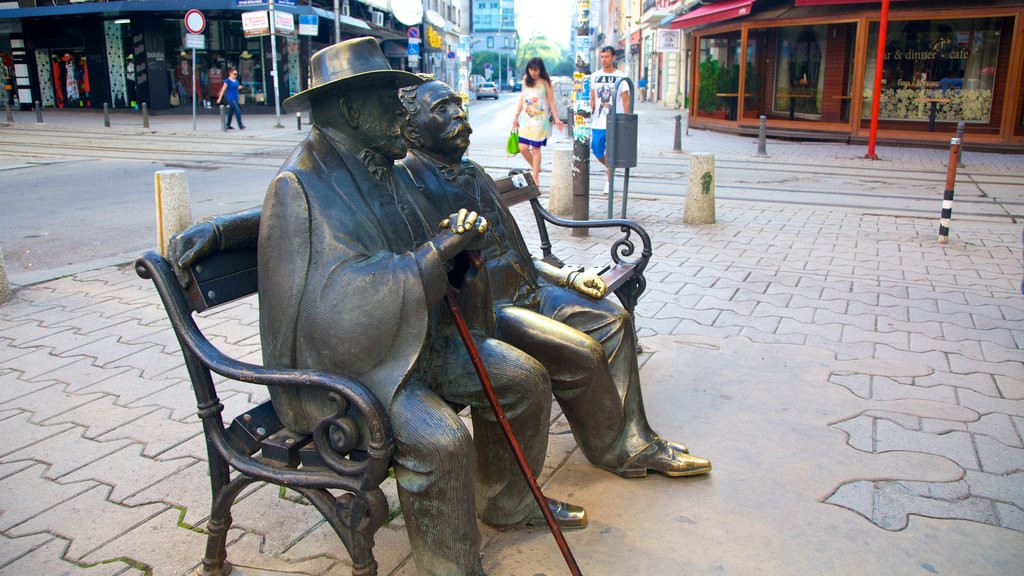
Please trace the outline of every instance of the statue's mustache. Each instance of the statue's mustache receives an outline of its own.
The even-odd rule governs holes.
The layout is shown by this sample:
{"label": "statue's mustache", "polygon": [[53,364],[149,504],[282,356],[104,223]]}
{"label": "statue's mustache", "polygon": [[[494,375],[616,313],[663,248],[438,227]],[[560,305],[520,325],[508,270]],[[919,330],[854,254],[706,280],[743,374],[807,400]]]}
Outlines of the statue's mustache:
{"label": "statue's mustache", "polygon": [[465,134],[467,135],[472,134],[472,128],[468,122],[461,121],[455,123],[443,136],[446,138],[453,138],[458,135]]}

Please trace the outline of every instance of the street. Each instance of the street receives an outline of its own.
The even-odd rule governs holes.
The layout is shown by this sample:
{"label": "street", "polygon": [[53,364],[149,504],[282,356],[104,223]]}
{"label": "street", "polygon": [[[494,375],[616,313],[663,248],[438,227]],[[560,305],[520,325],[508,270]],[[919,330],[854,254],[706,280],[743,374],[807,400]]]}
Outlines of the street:
{"label": "street", "polygon": [[[153,117],[151,129],[142,129],[136,116],[121,114],[112,116],[112,128],[105,129],[97,113],[48,111],[45,125],[36,124],[33,113],[17,113],[15,124],[0,127],[4,143],[0,153],[0,169],[4,176],[0,192],[0,243],[12,284],[29,284],[98,265],[125,262],[152,245],[155,222],[153,202],[153,173],[159,170],[187,169],[195,219],[260,204],[269,179],[308,130],[308,114],[300,132],[290,116],[282,116],[283,128],[273,128],[273,115],[249,115],[250,131],[221,133],[215,115],[202,114],[193,133],[191,115]],[[769,159],[752,158],[756,144],[751,138],[695,131],[683,138],[683,151],[708,151],[716,153],[716,199],[809,206],[909,217],[938,218],[946,169],[914,162],[889,161],[866,167],[853,157],[861,148],[832,143],[768,141]],[[639,165],[629,171],[629,197],[682,197],[685,193],[689,167],[685,155],[672,152],[672,112],[646,103],[640,107]],[[1003,172],[971,162],[972,154],[967,152],[968,166],[957,174],[955,217],[1015,222],[1024,218],[1024,169]],[[469,116],[474,129],[469,155],[496,176],[528,165],[518,156],[509,158],[503,150],[520,93],[502,93],[499,100],[470,101]],[[549,184],[552,149],[572,146],[565,134],[554,134],[544,152],[543,187]],[[833,164],[826,169],[806,157],[823,151],[850,156],[845,166]],[[591,160],[591,196],[602,199],[604,168]],[[615,180],[616,211],[620,208],[626,174],[620,169]],[[923,150],[915,153],[941,159],[945,151]]]}

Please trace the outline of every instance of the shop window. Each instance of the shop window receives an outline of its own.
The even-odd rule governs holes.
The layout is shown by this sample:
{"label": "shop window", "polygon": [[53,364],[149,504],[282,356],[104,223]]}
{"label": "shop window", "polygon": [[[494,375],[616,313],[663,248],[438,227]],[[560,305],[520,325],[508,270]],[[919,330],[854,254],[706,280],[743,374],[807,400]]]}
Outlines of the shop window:
{"label": "shop window", "polygon": [[[890,22],[887,30],[879,113],[879,119],[928,122],[933,100],[936,108],[936,119],[940,121],[990,123],[1004,18],[979,18],[971,19]],[[873,89],[878,38],[878,22],[872,23],[869,31],[867,63],[863,93],[863,119],[871,118]]]}
{"label": "shop window", "polygon": [[727,34],[700,38],[699,65],[697,83],[698,92],[697,99],[697,110],[699,115],[724,118],[731,120],[735,120],[738,103],[740,47],[741,45],[739,31]]}
{"label": "shop window", "polygon": [[748,32],[747,45],[746,65],[744,75],[744,118],[757,118],[764,113],[764,83],[765,49],[767,38],[767,33],[765,29],[753,29]]}
{"label": "shop window", "polygon": [[825,60],[823,56],[827,37],[827,25],[784,28],[779,31],[778,38],[776,75],[772,106],[773,112],[787,114],[792,118],[799,117],[816,119],[820,117],[825,73]]}

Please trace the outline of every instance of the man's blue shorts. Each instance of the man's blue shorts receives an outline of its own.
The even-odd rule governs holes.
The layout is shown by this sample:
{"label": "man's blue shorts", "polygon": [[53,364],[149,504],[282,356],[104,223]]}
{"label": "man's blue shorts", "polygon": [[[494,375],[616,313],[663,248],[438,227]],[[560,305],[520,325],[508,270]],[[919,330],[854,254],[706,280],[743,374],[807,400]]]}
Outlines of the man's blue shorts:
{"label": "man's blue shorts", "polygon": [[604,129],[592,129],[591,134],[591,147],[594,157],[599,160],[604,158],[606,149],[606,137],[607,131]]}

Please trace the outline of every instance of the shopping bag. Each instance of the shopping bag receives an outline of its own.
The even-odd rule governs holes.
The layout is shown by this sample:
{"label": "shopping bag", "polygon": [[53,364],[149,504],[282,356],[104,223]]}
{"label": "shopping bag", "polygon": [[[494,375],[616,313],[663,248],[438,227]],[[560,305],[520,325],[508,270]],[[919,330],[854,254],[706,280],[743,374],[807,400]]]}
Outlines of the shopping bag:
{"label": "shopping bag", "polygon": [[512,130],[509,135],[507,142],[506,150],[508,155],[513,156],[519,153],[519,142],[517,130]]}

